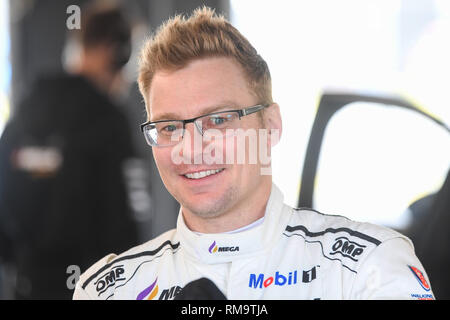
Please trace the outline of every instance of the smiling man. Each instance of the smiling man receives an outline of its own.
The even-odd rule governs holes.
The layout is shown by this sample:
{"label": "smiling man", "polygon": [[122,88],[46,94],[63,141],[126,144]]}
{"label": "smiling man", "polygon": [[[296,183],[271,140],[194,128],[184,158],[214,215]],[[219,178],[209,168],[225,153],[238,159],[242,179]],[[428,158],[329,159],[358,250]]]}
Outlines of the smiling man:
{"label": "smiling man", "polygon": [[139,85],[146,104],[148,120],[141,128],[154,156],[159,172],[166,187],[181,205],[176,228],[144,244],[119,255],[112,254],[100,260],[81,276],[74,295],[75,299],[173,299],[206,278],[212,281],[220,294],[207,296],[214,298],[222,295],[229,299],[433,299],[429,282],[409,240],[393,230],[364,223],[355,222],[340,216],[329,216],[307,209],[294,209],[284,204],[282,194],[272,182],[267,157],[280,136],[282,126],[279,106],[272,101],[270,74],[266,63],[246,39],[222,17],[207,8],[197,9],[188,19],[178,15],[165,23],[145,45],[141,53]]}
{"label": "smiling man", "polygon": [[[178,147],[157,147],[153,149],[155,160],[163,181],[168,190],[181,203],[184,220],[191,230],[206,233],[227,232],[247,225],[264,216],[265,206],[271,190],[271,176],[260,174],[260,163],[251,164],[247,162],[241,164],[224,162],[208,164],[202,161],[208,149],[201,144],[197,149],[194,144],[196,139],[202,141],[202,134],[195,123],[185,125],[185,135],[181,141],[176,140]],[[155,72],[148,94],[149,118],[152,122],[170,119],[186,119],[212,114],[197,120],[202,128],[208,125],[216,129],[224,127],[230,131],[218,131],[213,143],[218,144],[219,139],[226,139],[221,144],[222,148],[213,148],[217,152],[221,152],[225,155],[219,158],[224,160],[228,151],[245,148],[246,154],[250,153],[250,143],[238,144],[237,135],[229,130],[237,129],[247,130],[268,129],[281,129],[281,120],[278,106],[273,104],[265,110],[264,119],[256,112],[240,119],[238,114],[229,111],[260,104],[259,98],[250,90],[244,72],[237,62],[227,57],[218,56],[188,61],[184,67],[176,70]],[[180,164],[174,163],[173,158],[180,153],[184,161]],[[162,130],[167,123],[159,122],[155,129]],[[183,130],[182,122],[177,126]],[[234,122],[227,126],[224,122]],[[272,101],[261,101],[268,104]]]}

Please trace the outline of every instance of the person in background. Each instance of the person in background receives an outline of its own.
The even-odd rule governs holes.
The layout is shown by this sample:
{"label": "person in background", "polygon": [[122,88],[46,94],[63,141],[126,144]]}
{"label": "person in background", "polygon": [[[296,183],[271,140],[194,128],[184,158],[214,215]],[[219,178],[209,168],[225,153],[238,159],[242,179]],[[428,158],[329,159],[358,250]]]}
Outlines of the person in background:
{"label": "person in background", "polygon": [[[450,276],[447,270],[450,266],[450,248],[449,250],[450,236],[448,229],[450,226],[450,170],[441,188],[437,193],[432,196],[433,200],[426,215],[422,219],[417,221],[417,230],[416,234],[420,236],[417,242],[414,242],[416,246],[418,256],[427,270],[431,281],[433,281],[433,290],[437,299],[450,300]],[[420,221],[423,224],[419,225]]]}
{"label": "person in background", "polygon": [[131,25],[119,7],[107,7],[96,4],[83,9],[82,25],[78,37],[80,52],[79,59],[73,64],[69,73],[46,75],[38,78],[17,107],[14,115],[6,126],[0,140],[0,258],[16,269],[15,299],[68,299],[73,295],[68,270],[84,270],[100,257],[117,248],[125,249],[138,243],[138,237],[135,222],[131,214],[123,171],[127,160],[134,157],[128,122],[112,98],[119,87],[121,71],[131,55]]}

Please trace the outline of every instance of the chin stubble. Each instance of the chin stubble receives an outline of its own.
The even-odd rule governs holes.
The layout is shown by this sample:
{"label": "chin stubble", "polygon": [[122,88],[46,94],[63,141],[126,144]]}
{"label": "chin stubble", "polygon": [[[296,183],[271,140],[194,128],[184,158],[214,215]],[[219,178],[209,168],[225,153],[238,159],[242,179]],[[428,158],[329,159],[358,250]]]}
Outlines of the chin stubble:
{"label": "chin stubble", "polygon": [[234,201],[237,197],[238,191],[235,186],[231,186],[217,199],[211,199],[212,203],[182,203],[182,206],[188,209],[192,213],[197,216],[204,219],[215,218],[221,215],[234,205]]}

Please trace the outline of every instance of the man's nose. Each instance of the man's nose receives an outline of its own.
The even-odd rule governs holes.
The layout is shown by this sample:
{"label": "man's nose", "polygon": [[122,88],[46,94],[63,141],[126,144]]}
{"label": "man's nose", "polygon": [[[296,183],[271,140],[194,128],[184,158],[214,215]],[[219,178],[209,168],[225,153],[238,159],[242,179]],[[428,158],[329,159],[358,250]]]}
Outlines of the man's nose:
{"label": "man's nose", "polygon": [[202,164],[203,141],[203,137],[201,133],[201,129],[194,123],[186,123],[182,143],[181,151],[184,159],[187,163],[198,164]]}

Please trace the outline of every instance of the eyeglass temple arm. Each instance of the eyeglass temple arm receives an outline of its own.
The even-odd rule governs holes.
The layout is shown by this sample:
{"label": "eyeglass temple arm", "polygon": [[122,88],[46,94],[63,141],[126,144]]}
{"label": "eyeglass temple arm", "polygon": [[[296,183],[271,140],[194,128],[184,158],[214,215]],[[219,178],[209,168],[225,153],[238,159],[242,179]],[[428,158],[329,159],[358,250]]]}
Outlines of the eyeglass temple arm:
{"label": "eyeglass temple arm", "polygon": [[264,105],[258,105],[241,110],[241,116],[245,116],[256,112],[260,110],[269,106],[271,104],[266,104]]}

